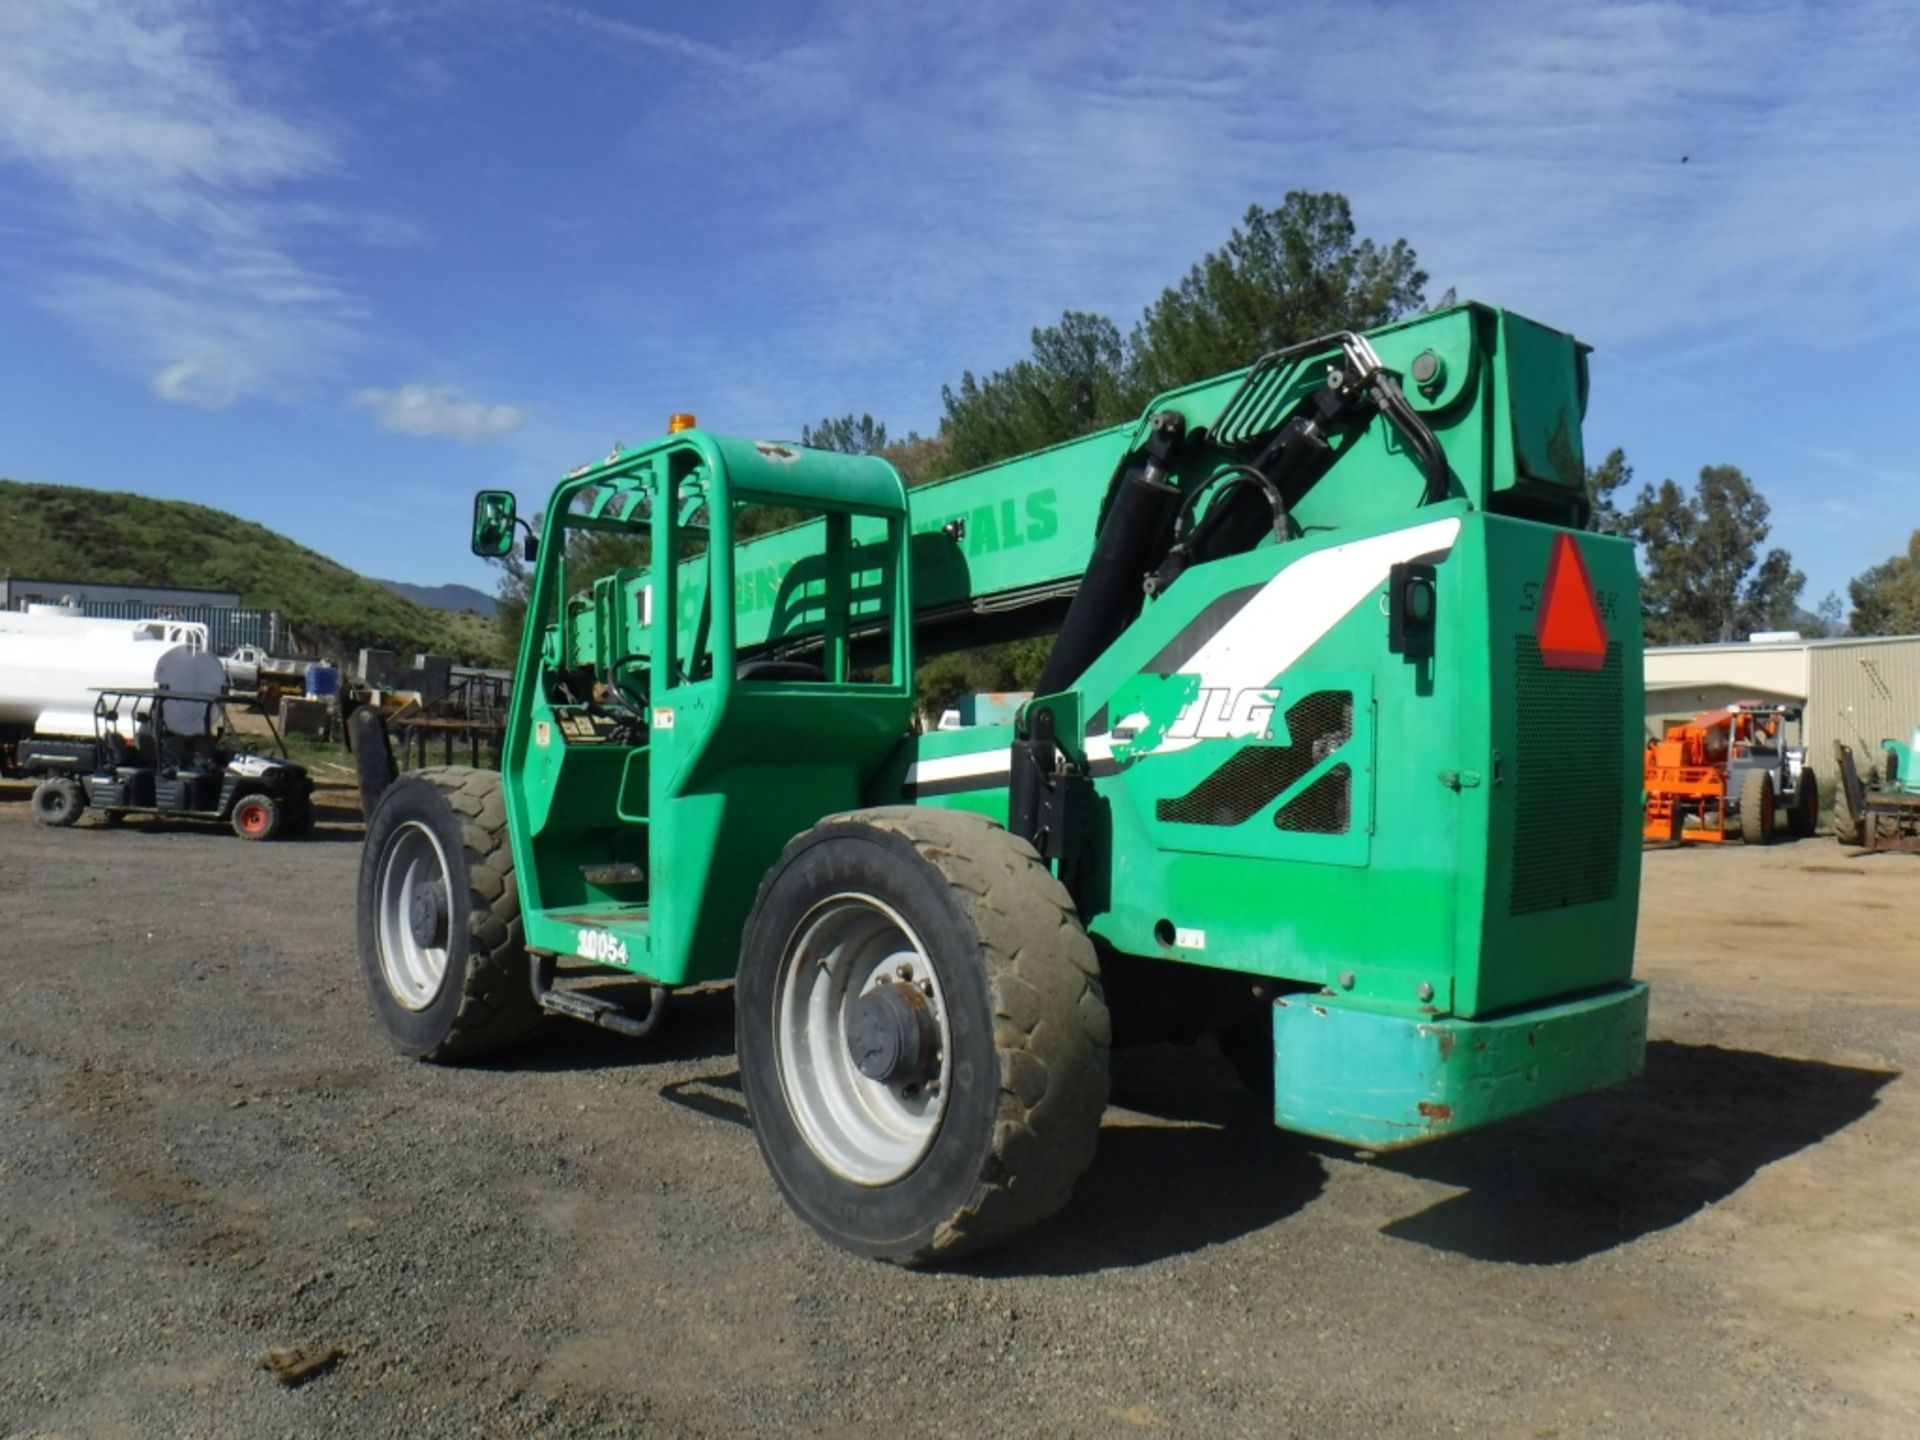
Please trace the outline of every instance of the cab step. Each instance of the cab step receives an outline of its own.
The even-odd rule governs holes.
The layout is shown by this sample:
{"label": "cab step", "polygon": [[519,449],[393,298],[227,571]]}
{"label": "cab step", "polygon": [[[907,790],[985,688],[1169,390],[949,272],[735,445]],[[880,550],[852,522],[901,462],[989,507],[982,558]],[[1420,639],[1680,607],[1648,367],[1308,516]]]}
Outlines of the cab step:
{"label": "cab step", "polygon": [[654,1033],[663,1021],[670,991],[664,986],[649,986],[648,1008],[644,1014],[638,1014],[626,1007],[591,992],[560,988],[556,983],[557,960],[554,956],[537,954],[530,957],[530,981],[533,995],[542,1012],[579,1020],[634,1038],[646,1038]]}

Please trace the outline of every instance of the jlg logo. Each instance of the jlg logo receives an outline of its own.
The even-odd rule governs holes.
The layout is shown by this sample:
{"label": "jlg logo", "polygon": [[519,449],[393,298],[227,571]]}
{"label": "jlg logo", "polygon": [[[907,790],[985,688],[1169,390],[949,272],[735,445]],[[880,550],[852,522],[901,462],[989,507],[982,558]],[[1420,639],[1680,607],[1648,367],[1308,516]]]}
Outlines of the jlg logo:
{"label": "jlg logo", "polygon": [[1200,741],[1226,739],[1273,740],[1274,712],[1280,701],[1280,689],[1274,686],[1244,687],[1201,686],[1197,675],[1177,674],[1169,676],[1140,676],[1123,688],[1111,705],[1116,718],[1112,728],[1113,754],[1119,764],[1159,751],[1182,749]]}
{"label": "jlg logo", "polygon": [[1271,688],[1232,689],[1224,687],[1203,687],[1195,698],[1184,707],[1165,734],[1169,740],[1253,738],[1271,740],[1272,715],[1279,698],[1278,690]]}

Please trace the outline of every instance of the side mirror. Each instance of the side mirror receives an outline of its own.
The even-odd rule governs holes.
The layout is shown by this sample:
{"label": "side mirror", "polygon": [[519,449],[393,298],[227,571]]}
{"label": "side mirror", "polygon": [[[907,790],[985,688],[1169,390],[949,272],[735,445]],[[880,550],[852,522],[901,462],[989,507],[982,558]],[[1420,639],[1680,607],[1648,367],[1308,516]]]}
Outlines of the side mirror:
{"label": "side mirror", "polygon": [[516,512],[516,500],[512,492],[499,490],[482,490],[475,495],[471,549],[476,556],[495,559],[503,558],[512,552]]}

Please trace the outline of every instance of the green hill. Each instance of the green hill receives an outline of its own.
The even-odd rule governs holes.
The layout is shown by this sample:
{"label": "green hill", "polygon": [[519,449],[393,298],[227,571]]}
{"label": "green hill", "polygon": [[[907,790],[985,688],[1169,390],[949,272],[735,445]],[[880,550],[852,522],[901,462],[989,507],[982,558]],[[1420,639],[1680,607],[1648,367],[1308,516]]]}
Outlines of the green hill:
{"label": "green hill", "polygon": [[366,645],[408,653],[428,649],[464,660],[496,660],[502,647],[492,626],[476,627],[468,617],[427,609],[264,527],[209,507],[118,492],[0,480],[0,571],[21,576],[238,590],[245,606],[280,611],[305,647],[342,657]]}

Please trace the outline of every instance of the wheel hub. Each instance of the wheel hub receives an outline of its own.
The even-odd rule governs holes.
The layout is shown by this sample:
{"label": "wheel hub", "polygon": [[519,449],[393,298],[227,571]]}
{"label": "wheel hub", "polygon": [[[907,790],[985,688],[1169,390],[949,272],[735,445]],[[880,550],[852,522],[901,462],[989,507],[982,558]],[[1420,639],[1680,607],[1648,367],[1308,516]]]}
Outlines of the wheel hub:
{"label": "wheel hub", "polygon": [[945,1113],[952,1046],[943,989],[926,947],[904,916],[880,898],[860,891],[844,891],[825,897],[811,909],[788,940],[773,1020],[779,1078],[789,1112],[818,1161],[856,1186],[892,1185],[913,1171],[935,1142]]}
{"label": "wheel hub", "polygon": [[408,924],[411,935],[416,944],[430,948],[443,946],[446,942],[447,930],[447,907],[444,894],[438,885],[416,886],[410,899],[408,911]]}
{"label": "wheel hub", "polygon": [[846,1039],[849,1055],[861,1075],[887,1085],[917,1084],[932,1078],[938,1071],[938,1028],[925,995],[914,986],[883,982],[861,996],[849,1009],[846,1022]]}

